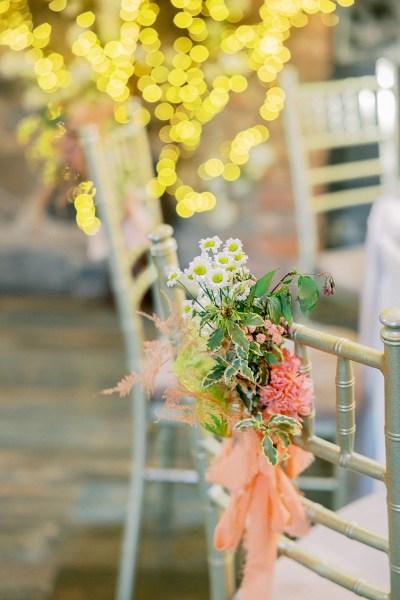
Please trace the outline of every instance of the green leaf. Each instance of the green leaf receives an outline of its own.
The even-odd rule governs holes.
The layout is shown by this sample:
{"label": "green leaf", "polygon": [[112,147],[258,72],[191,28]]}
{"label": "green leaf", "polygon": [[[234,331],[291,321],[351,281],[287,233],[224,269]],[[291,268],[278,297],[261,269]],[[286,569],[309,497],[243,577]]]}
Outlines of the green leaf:
{"label": "green leaf", "polygon": [[264,320],[261,316],[256,313],[241,313],[241,322],[246,326],[254,326],[256,327],[261,326],[264,324]]}
{"label": "green leaf", "polygon": [[283,448],[286,449],[290,444],[290,438],[288,434],[284,432],[280,431],[276,431],[275,434],[279,439]]}
{"label": "green leaf", "polygon": [[216,364],[207,374],[205,378],[203,379],[202,384],[202,389],[205,389],[211,386],[221,379],[223,377],[225,370],[225,366],[224,366],[220,364]]}
{"label": "green leaf", "polygon": [[256,286],[256,291],[255,296],[257,297],[261,297],[268,292],[269,289],[273,278],[275,274],[280,269],[275,269],[266,274],[262,278],[257,281]]}
{"label": "green leaf", "polygon": [[250,296],[253,294],[252,299],[255,297],[260,297],[267,293],[274,275],[279,270],[276,269],[266,274],[256,282],[255,286],[253,286]]}
{"label": "green leaf", "polygon": [[205,307],[205,311],[209,312],[210,313],[214,313],[218,311],[218,308],[211,302]]}
{"label": "green leaf", "polygon": [[253,427],[257,427],[257,425],[253,418],[248,418],[250,419],[244,419],[236,423],[234,427],[235,430],[240,429],[248,428]]}
{"label": "green leaf", "polygon": [[238,346],[236,348],[236,353],[239,359],[247,360],[248,354],[248,353],[243,350],[243,349]]}
{"label": "green leaf", "polygon": [[211,351],[215,351],[219,349],[224,338],[225,333],[223,329],[221,328],[217,328],[210,336],[207,341],[207,346]]}
{"label": "green leaf", "polygon": [[263,356],[263,354],[258,343],[254,341],[253,341],[251,342],[250,343],[250,349],[252,353],[259,356]]}
{"label": "green leaf", "polygon": [[296,428],[301,427],[301,425],[300,421],[292,417],[280,414],[275,414],[270,417],[268,424],[268,426],[274,425],[274,426],[283,424],[287,424],[292,426]]}
{"label": "green leaf", "polygon": [[220,365],[226,367],[226,360],[222,357],[217,354],[216,353],[213,357],[213,361],[214,360]]}
{"label": "green leaf", "polygon": [[246,362],[242,361],[240,361],[240,366],[239,370],[242,375],[248,379],[249,379],[254,382],[254,376],[253,372],[247,364]]}
{"label": "green leaf", "polygon": [[278,296],[274,295],[268,297],[268,311],[271,319],[274,323],[279,324],[282,315],[281,304],[281,303]]}
{"label": "green leaf", "polygon": [[284,293],[279,295],[279,299],[281,304],[281,308],[282,314],[285,319],[289,325],[291,325],[293,321],[292,310],[292,297],[290,293]]}
{"label": "green leaf", "polygon": [[281,350],[278,346],[274,345],[273,345],[271,350],[274,355],[279,363],[282,362],[283,358],[283,355]]}
{"label": "green leaf", "polygon": [[301,311],[305,314],[312,311],[319,297],[319,292],[318,288],[313,279],[309,276],[300,275],[298,278],[298,295],[300,307]]}
{"label": "green leaf", "polygon": [[279,431],[292,435],[296,434],[301,426],[301,422],[294,418],[281,415],[273,415],[270,419],[267,425],[268,429],[276,433]]}
{"label": "green leaf", "polygon": [[213,320],[212,319],[211,316],[207,313],[203,313],[203,316],[201,317],[200,324],[200,328],[202,328],[208,323]]}
{"label": "green leaf", "polygon": [[269,375],[269,370],[266,365],[264,361],[263,361],[260,366],[258,377],[260,385],[264,386],[268,384],[267,383]]}
{"label": "green leaf", "polygon": [[225,383],[229,382],[231,378],[237,374],[240,366],[240,359],[235,359],[226,369],[224,375],[224,379]]}
{"label": "green leaf", "polygon": [[239,383],[236,387],[236,390],[241,400],[248,410],[250,410],[252,406],[252,402],[253,396],[252,392],[248,391],[246,391]]}
{"label": "green leaf", "polygon": [[276,365],[280,362],[276,356],[271,352],[266,352],[265,351],[264,356],[268,364],[272,365]]}
{"label": "green leaf", "polygon": [[228,437],[229,432],[228,423],[224,418],[219,418],[214,415],[208,415],[213,422],[212,423],[208,422],[204,422],[202,423],[205,429],[208,431],[221,437]]}
{"label": "green leaf", "polygon": [[262,440],[262,442],[263,452],[266,457],[268,461],[272,466],[276,466],[278,463],[278,453],[272,442],[271,438],[267,435],[265,435]]}
{"label": "green leaf", "polygon": [[247,355],[249,348],[249,342],[246,337],[243,331],[238,324],[231,321],[228,321],[227,329],[230,336],[234,344],[241,348]]}

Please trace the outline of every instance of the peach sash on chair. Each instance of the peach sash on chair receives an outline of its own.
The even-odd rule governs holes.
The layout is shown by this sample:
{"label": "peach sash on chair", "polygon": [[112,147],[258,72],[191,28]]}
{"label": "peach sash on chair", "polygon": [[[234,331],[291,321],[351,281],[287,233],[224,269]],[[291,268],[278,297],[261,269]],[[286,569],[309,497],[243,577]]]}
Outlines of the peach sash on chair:
{"label": "peach sash on chair", "polygon": [[308,531],[309,525],[297,491],[289,479],[295,477],[311,463],[313,456],[295,446],[288,447],[290,457],[286,462],[286,474],[280,466],[273,466],[268,463],[262,451],[260,439],[254,430],[238,432],[235,436],[224,441],[222,452],[212,465],[208,475],[208,481],[222,485],[231,492],[231,501],[218,522],[215,532],[215,547],[220,550],[236,549],[246,528],[245,544],[246,561],[240,593],[243,600],[268,600],[271,591],[279,536],[284,532],[294,536],[300,536]]}

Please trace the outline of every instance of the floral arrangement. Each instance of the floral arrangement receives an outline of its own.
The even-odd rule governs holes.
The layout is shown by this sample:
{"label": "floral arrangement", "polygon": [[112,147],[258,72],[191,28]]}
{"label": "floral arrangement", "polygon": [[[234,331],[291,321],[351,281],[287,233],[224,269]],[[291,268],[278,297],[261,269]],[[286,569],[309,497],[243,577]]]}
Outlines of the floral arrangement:
{"label": "floral arrangement", "polygon": [[[235,549],[245,532],[246,561],[240,590],[242,600],[268,600],[271,590],[279,536],[284,532],[294,536],[304,535],[308,528],[308,521],[297,491],[291,481],[310,464],[313,456],[291,443],[291,436],[300,432],[303,417],[309,414],[313,397],[312,381],[300,373],[300,359],[283,346],[290,334],[293,309],[296,302],[303,313],[311,312],[319,297],[320,291],[312,276],[303,274],[294,269],[279,278],[276,268],[257,280],[246,266],[248,258],[239,239],[230,238],[223,243],[217,236],[200,240],[200,255],[194,258],[185,270],[174,268],[169,271],[167,286],[180,286],[189,298],[183,302],[183,317],[173,313],[162,323],[156,316],[149,317],[163,333],[164,339],[146,342],[146,366],[141,374],[133,373],[122,380],[111,392],[117,391],[125,396],[138,380],[150,393],[153,389],[156,375],[162,365],[172,359],[177,381],[166,390],[163,416],[194,424],[199,423],[211,432],[225,438],[220,455],[215,459],[208,473],[209,481],[220,484],[231,492],[231,502],[216,525],[214,541],[217,550]],[[331,274],[319,274],[324,280],[322,295],[333,295],[335,288]],[[191,403],[186,401],[187,396],[194,399]]]}
{"label": "floral arrangement", "polygon": [[[174,370],[180,383],[204,409],[197,412],[202,424],[210,431],[224,437],[231,435],[232,430],[252,428],[258,432],[266,458],[273,466],[288,456],[286,450],[290,443],[290,436],[300,430],[302,417],[309,414],[312,397],[312,381],[299,373],[300,360],[281,345],[290,333],[294,302],[298,303],[302,313],[310,312],[316,304],[320,292],[312,277],[292,269],[276,282],[272,283],[277,270],[272,270],[258,280],[252,275],[246,265],[248,258],[239,239],[229,238],[224,244],[217,236],[199,241],[201,254],[195,258],[183,272],[175,267],[169,274],[167,286],[181,286],[190,298],[184,302],[183,312],[190,334],[185,339],[174,363]],[[327,296],[334,292],[334,283],[330,274],[324,274],[325,282],[321,292]]]}

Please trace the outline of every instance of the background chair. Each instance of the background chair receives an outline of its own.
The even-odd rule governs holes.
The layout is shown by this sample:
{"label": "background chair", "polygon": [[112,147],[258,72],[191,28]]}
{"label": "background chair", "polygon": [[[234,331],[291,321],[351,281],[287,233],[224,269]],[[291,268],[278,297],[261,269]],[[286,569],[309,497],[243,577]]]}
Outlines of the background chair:
{"label": "background chair", "polygon": [[[146,330],[143,320],[137,313],[156,278],[155,268],[147,263],[146,252],[148,246],[147,231],[162,221],[162,214],[159,200],[149,198],[145,192],[145,186],[153,174],[152,159],[145,129],[131,123],[117,128],[102,136],[98,127],[90,126],[80,133],[90,176],[96,189],[95,199],[101,221],[111,281],[125,343],[129,371],[139,372]],[[197,483],[197,475],[193,470],[172,468],[174,435],[169,424],[161,429],[166,433],[162,466],[151,466],[147,465],[148,445],[148,425],[150,420],[154,420],[154,404],[147,401],[140,387],[135,385],[132,395],[132,427],[133,433],[131,473],[116,598],[120,600],[131,600],[135,582],[140,529],[143,506],[144,484],[148,481],[171,483]],[[163,507],[167,510],[170,500],[169,491],[164,485]]]}
{"label": "background chair", "polygon": [[[315,417],[314,410],[304,421],[302,436],[293,440],[297,445],[311,452],[317,457],[352,471],[386,483],[389,526],[389,538],[371,532],[368,527],[362,526],[304,498],[302,501],[312,521],[389,555],[391,592],[387,592],[372,583],[368,583],[323,559],[324,535],[321,543],[312,553],[287,537],[283,537],[279,547],[280,553],[292,559],[342,587],[371,600],[388,600],[400,597],[400,480],[398,476],[400,427],[400,413],[398,409],[400,393],[400,306],[383,312],[381,316],[384,351],[379,351],[336,336],[299,325],[294,326],[292,336],[297,354],[302,358],[302,373],[310,374],[308,347],[333,356],[337,359],[336,383],[337,395],[336,407],[337,415],[337,445],[317,436],[314,429]],[[354,452],[355,422],[354,380],[352,369],[352,362],[382,371],[385,379],[386,426],[385,431],[387,462],[385,466],[360,454]],[[213,548],[211,534],[218,516],[218,507],[226,507],[227,495],[219,486],[210,486],[205,480],[206,456],[215,456],[219,451],[219,442],[215,437],[203,431],[194,431],[193,442],[204,505],[209,556],[211,591],[211,600],[231,600],[235,588],[234,559],[231,553],[218,554]],[[169,293],[171,301],[178,306],[179,299],[174,288],[166,288],[167,264],[171,267],[171,248],[177,247],[165,229],[152,234],[151,254],[158,273],[158,284]],[[375,514],[377,501],[374,495],[366,514]],[[318,593],[304,597],[298,589],[293,599],[321,597]],[[380,519],[384,522],[385,507],[381,501]],[[286,597],[278,589],[276,599]],[[318,412],[318,395],[314,406]],[[357,545],[354,554],[362,552]],[[286,571],[285,579],[290,578],[290,572]]]}
{"label": "background chair", "polygon": [[[363,273],[363,246],[358,234],[351,229],[344,236],[344,231],[352,222],[348,215],[358,206],[371,204],[383,191],[396,188],[398,176],[397,101],[397,81],[395,67],[387,59],[378,59],[375,75],[312,83],[300,83],[295,68],[287,68],[282,73],[280,82],[286,94],[286,104],[284,112],[284,126],[295,204],[299,254],[299,268],[304,272],[328,271],[333,274],[339,288],[357,295],[361,288]],[[326,248],[326,237],[333,225],[331,220],[327,226],[327,218],[339,209],[343,210],[343,218],[337,221],[337,237],[342,238],[341,247]],[[361,218],[358,212],[354,217],[353,223]]]}

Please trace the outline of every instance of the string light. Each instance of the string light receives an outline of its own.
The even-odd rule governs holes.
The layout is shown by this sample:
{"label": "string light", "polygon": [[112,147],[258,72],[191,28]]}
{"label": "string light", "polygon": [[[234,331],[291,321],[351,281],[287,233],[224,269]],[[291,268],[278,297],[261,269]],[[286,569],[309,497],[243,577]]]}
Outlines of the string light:
{"label": "string light", "polygon": [[[84,0],[77,0],[70,9],[66,0],[53,0],[48,3],[49,10],[59,14],[67,26],[72,57],[55,49],[56,39],[50,21],[37,24],[30,13],[28,0],[0,0],[0,44],[24,54],[26,62],[32,66],[39,88],[48,95],[58,94],[72,84],[71,73],[85,64],[98,91],[109,96],[114,103],[114,116],[117,123],[127,123],[130,119],[143,127],[151,121],[158,124],[161,149],[155,176],[147,185],[148,195],[159,198],[166,192],[175,196],[177,213],[184,218],[215,207],[216,198],[210,192],[198,191],[180,180],[178,175],[180,159],[192,155],[202,143],[204,127],[226,108],[233,94],[245,94],[251,79],[258,82],[265,91],[264,99],[258,109],[260,123],[233,135],[233,139],[222,144],[218,155],[207,158],[197,169],[198,179],[207,181],[217,177],[230,181],[238,179],[254,147],[265,142],[269,136],[268,123],[278,118],[284,106],[284,93],[277,83],[277,76],[291,57],[286,44],[292,29],[306,26],[309,15],[320,13],[323,22],[330,27],[337,22],[336,5],[350,6],[355,0],[264,0],[259,3],[258,16],[254,17],[254,7],[239,0],[171,0],[168,9],[148,0],[120,0],[118,34],[111,39],[103,39],[99,25],[104,2],[94,0],[89,11]],[[78,225],[89,235],[99,226],[95,211],[93,197],[94,189],[86,183],[85,191],[79,190],[75,199]],[[31,139],[34,128],[43,125],[34,118],[27,118],[20,127],[20,140]],[[33,153],[49,152],[52,136],[44,132],[39,145]],[[132,112],[129,107],[129,99],[133,93],[143,99],[144,106]],[[166,19],[170,19],[169,31],[176,33],[172,44],[163,40]]]}

